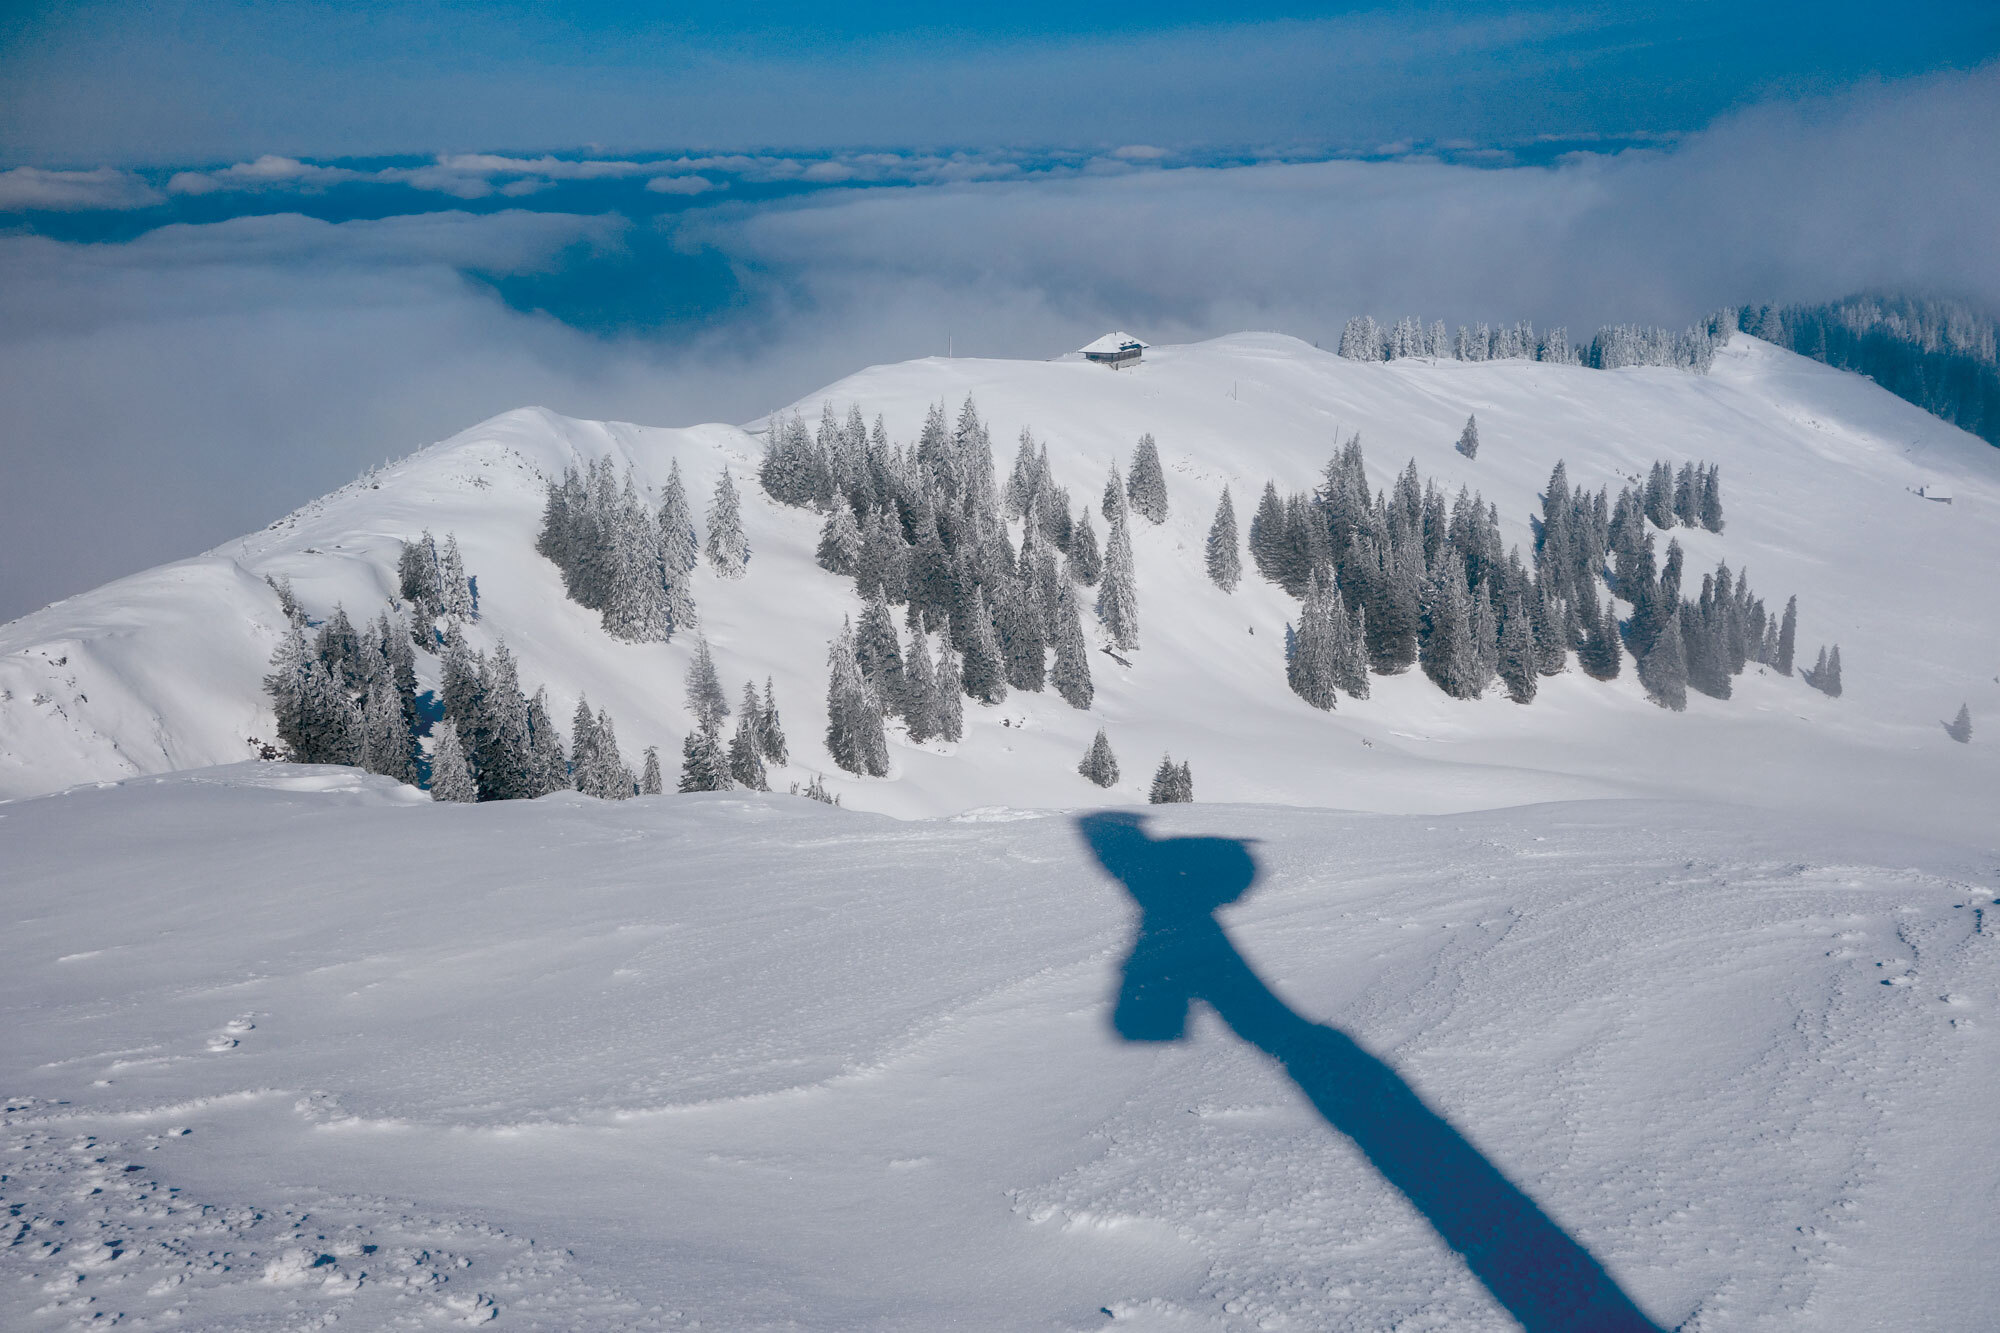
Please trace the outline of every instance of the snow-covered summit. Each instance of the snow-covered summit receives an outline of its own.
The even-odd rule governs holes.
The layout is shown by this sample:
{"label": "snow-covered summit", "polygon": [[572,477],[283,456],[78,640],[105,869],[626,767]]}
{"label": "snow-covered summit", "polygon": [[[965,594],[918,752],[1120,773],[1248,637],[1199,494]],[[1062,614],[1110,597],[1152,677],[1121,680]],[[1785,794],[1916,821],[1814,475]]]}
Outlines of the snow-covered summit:
{"label": "snow-covered summit", "polygon": [[[571,464],[609,457],[655,495],[676,462],[699,509],[726,467],[741,484],[751,561],[741,581],[698,571],[694,595],[727,690],[771,677],[793,746],[774,786],[824,773],[846,805],[914,816],[985,806],[1071,806],[1105,798],[1074,771],[1095,729],[1106,727],[1125,770],[1113,799],[1137,799],[1162,751],[1191,761],[1198,798],[1399,810],[1463,809],[1619,792],[1804,804],[1880,822],[1966,829],[2000,804],[2000,769],[1989,747],[1952,745],[1939,725],[1967,700],[1976,716],[1999,705],[2000,626],[1988,580],[2000,556],[2000,453],[1860,379],[1737,336],[1704,377],[1642,367],[1609,372],[1529,362],[1348,362],[1287,336],[1250,334],[1148,350],[1143,373],[1111,376],[1078,359],[1028,362],[934,358],[864,369],[773,416],[858,406],[898,441],[914,440],[931,405],[975,399],[1003,473],[1022,429],[1047,442],[1054,475],[1078,503],[1094,499],[1114,461],[1124,468],[1141,433],[1157,437],[1172,511],[1164,525],[1133,524],[1142,646],[1123,663],[1093,652],[1097,699],[1086,713],[1045,692],[969,709],[960,744],[893,742],[888,779],[849,779],[825,755],[826,644],[860,607],[851,585],[814,564],[818,516],[771,503],[753,478],[769,421],[663,430],[524,409],[494,418],[203,555],[131,576],[0,627],[0,794],[17,795],[245,758],[274,728],[259,682],[285,622],[266,577],[288,578],[309,615],[372,615],[395,593],[398,544],[424,530],[456,534],[479,595],[474,647],[507,641],[528,690],[546,684],[559,719],[584,695],[613,714],[628,755],[652,744],[673,755],[689,725],[681,684],[694,636],[639,646],[611,640],[534,548],[547,480]],[[1798,594],[1802,658],[1823,642],[1843,647],[1846,694],[1836,701],[1754,666],[1725,703],[1697,697],[1683,715],[1650,705],[1630,672],[1606,685],[1572,672],[1546,680],[1534,705],[1448,699],[1418,673],[1376,679],[1373,697],[1316,713],[1286,689],[1283,648],[1298,602],[1253,574],[1231,595],[1205,578],[1202,540],[1225,484],[1244,522],[1267,479],[1290,491],[1311,486],[1338,440],[1358,430],[1377,488],[1412,458],[1451,493],[1466,485],[1496,505],[1504,538],[1530,553],[1540,491],[1560,458],[1574,486],[1617,490],[1659,460],[1720,464],[1728,520],[1722,534],[1678,529],[1692,578],[1726,560],[1777,605]],[[1475,462],[1451,447],[1474,412],[1484,441]],[[1953,505],[1925,503],[1918,487],[1949,490]]]}

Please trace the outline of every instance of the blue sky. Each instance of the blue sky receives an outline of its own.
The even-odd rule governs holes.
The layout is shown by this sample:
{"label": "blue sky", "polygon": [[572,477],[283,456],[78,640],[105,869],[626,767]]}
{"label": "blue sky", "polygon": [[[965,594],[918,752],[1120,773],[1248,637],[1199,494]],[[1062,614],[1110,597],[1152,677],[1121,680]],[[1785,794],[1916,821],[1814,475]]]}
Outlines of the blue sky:
{"label": "blue sky", "polygon": [[1044,357],[1121,326],[1160,342],[1266,327],[1324,341],[1353,312],[1568,325],[1580,338],[1601,321],[1684,324],[1724,302],[1829,299],[1869,285],[1919,288],[2000,304],[1991,220],[2000,210],[2000,5],[1653,4],[1263,8],[1152,4],[1121,11],[1043,3],[979,12],[934,7],[306,4],[82,2],[0,10],[0,523],[0,618],[252,528],[382,460],[529,401],[577,415],[671,423],[749,419],[868,363],[934,353]]}

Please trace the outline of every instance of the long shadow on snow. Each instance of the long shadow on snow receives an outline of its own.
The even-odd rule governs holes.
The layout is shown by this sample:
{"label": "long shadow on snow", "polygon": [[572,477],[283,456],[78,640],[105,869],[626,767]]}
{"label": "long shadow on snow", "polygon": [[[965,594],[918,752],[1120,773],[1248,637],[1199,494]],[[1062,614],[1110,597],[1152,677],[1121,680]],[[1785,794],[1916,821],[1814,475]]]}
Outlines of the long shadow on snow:
{"label": "long shadow on snow", "polygon": [[1079,830],[1105,870],[1125,885],[1142,913],[1112,1018],[1119,1035],[1137,1043],[1181,1040],[1192,1001],[1204,1000],[1233,1031],[1277,1061],[1332,1128],[1351,1138],[1385,1179],[1418,1208],[1497,1300],[1530,1333],[1659,1333],[1602,1266],[1384,1063],[1336,1028],[1314,1024],[1286,1007],[1238,953],[1212,914],[1245,894],[1258,875],[1255,861],[1243,841],[1204,837],[1151,838],[1133,813],[1106,812],[1078,818]]}

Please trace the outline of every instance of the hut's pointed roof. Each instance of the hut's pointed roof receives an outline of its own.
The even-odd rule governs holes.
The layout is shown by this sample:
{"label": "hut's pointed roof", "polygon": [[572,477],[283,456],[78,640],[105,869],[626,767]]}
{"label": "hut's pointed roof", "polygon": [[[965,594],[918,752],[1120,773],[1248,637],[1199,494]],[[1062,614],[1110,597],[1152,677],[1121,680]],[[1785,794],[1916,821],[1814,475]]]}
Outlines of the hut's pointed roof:
{"label": "hut's pointed roof", "polygon": [[1109,354],[1132,347],[1143,349],[1149,345],[1122,330],[1107,334],[1079,349],[1083,354]]}

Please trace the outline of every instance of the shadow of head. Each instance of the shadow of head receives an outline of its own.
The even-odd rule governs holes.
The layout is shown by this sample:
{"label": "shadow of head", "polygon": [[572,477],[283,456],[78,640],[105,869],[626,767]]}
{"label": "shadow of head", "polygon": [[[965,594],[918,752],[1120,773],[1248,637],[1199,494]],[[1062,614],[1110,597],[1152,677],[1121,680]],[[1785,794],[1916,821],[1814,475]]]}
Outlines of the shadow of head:
{"label": "shadow of head", "polygon": [[1210,837],[1153,838],[1145,830],[1145,817],[1131,812],[1116,811],[1091,814],[1077,820],[1081,834],[1104,869],[1123,884],[1153,926],[1167,919],[1208,915],[1243,896],[1257,879],[1257,865],[1244,840]]}

